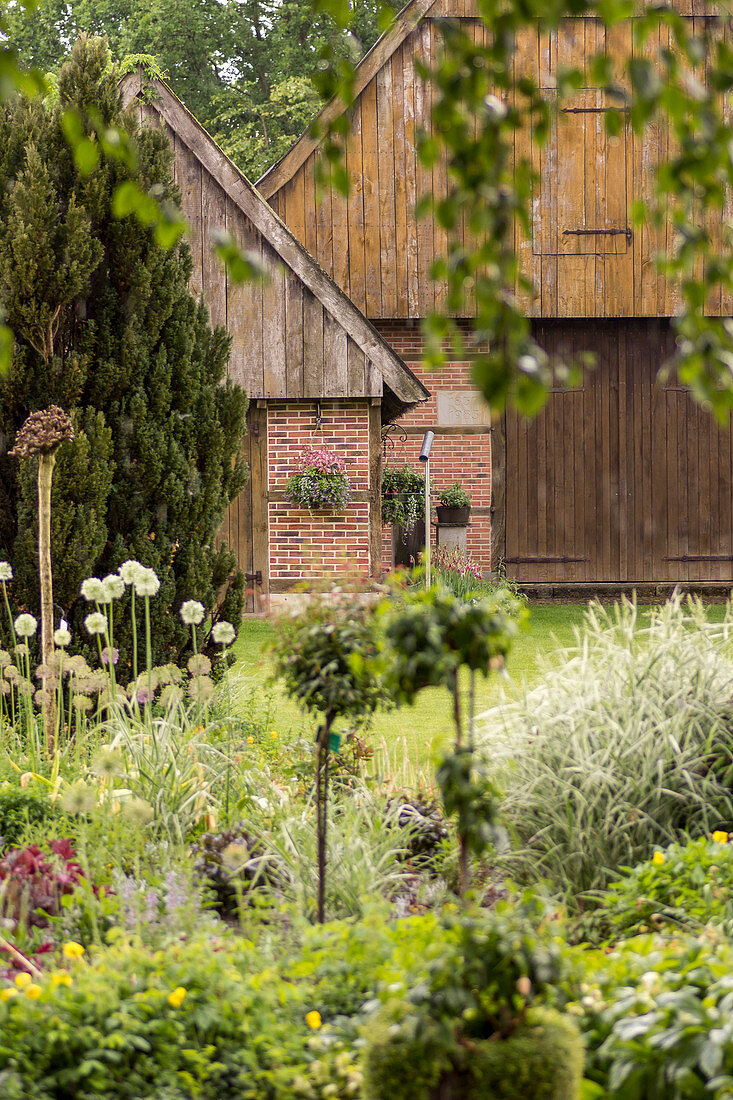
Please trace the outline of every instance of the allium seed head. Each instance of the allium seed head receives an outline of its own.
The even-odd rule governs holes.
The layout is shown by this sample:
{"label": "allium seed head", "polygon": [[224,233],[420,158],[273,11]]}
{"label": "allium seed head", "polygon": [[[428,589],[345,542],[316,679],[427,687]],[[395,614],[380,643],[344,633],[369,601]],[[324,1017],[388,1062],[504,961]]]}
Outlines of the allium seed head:
{"label": "allium seed head", "polygon": [[180,616],[185,625],[198,625],[203,621],[205,614],[205,608],[201,603],[195,600],[188,600],[183,603],[180,610]]}
{"label": "allium seed head", "polygon": [[90,635],[100,635],[106,632],[107,626],[107,620],[105,615],[100,612],[94,612],[86,617],[84,621],[85,628]]}
{"label": "allium seed head", "polygon": [[32,637],[36,632],[38,623],[36,618],[32,614],[24,613],[17,617],[14,624],[16,635],[23,637]]}

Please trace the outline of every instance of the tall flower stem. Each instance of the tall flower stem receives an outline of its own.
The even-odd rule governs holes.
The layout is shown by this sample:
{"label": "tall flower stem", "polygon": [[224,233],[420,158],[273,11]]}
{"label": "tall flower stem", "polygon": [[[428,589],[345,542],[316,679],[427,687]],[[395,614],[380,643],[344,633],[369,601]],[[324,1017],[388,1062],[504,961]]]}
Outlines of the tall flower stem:
{"label": "tall flower stem", "polygon": [[133,683],[137,683],[138,668],[137,643],[136,599],[134,584],[131,588],[131,613],[133,658],[132,675]]}
{"label": "tall flower stem", "polygon": [[151,633],[150,610],[150,598],[147,594],[145,597],[145,615],[146,637],[146,667],[147,673],[148,695],[147,707],[150,708],[148,712],[152,715],[152,648]]}
{"label": "tall flower stem", "polygon": [[2,585],[5,605],[8,617],[13,648],[17,643],[14,627],[14,622],[8,596],[6,583],[3,580]]}

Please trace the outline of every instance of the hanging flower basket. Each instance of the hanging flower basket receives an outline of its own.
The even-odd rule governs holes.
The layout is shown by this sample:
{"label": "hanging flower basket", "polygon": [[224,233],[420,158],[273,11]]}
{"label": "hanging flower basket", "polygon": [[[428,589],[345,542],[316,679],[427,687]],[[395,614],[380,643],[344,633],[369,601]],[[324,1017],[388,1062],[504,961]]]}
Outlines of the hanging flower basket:
{"label": "hanging flower basket", "polygon": [[411,531],[424,514],[425,488],[425,477],[408,465],[398,468],[388,468],[384,471],[382,485],[382,523],[402,527],[406,533]]}
{"label": "hanging flower basket", "polygon": [[342,512],[346,507],[350,497],[351,485],[346,471],[344,459],[326,447],[305,447],[298,460],[296,472],[289,477],[285,489],[286,498],[292,503],[312,511],[328,509]]}

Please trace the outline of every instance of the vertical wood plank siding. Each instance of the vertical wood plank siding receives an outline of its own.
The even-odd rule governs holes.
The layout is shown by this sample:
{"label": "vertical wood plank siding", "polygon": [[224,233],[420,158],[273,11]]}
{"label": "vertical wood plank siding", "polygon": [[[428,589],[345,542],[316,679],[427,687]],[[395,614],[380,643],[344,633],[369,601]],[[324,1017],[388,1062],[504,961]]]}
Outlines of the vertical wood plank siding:
{"label": "vertical wood plank siding", "polygon": [[566,359],[591,346],[598,360],[577,389],[553,393],[542,413],[529,422],[511,412],[506,415],[505,458],[496,457],[507,483],[493,504],[506,518],[505,550],[508,574],[521,582],[547,584],[574,582],[665,583],[729,580],[733,579],[733,467],[729,426],[722,428],[675,383],[661,386],[655,376],[674,346],[668,320],[637,320],[551,320],[535,322],[536,336],[550,354]]}
{"label": "vertical wood plank siding", "polygon": [[[620,59],[632,49],[631,21],[606,30],[593,18],[568,18],[553,35],[528,30],[519,37],[515,59],[516,72],[534,75],[551,99],[560,66],[586,66],[586,84],[554,119],[549,142],[539,149],[526,131],[515,136],[515,157],[527,159],[541,175],[534,194],[532,240],[516,239],[525,272],[533,278],[537,294],[523,303],[533,317],[671,316],[680,310],[680,293],[655,271],[654,254],[671,243],[671,222],[657,228],[649,219],[640,227],[630,223],[634,199],[653,195],[655,167],[671,153],[668,127],[657,121],[640,138],[626,125],[618,136],[607,136],[602,113],[610,104],[601,89],[593,86],[587,60],[600,51]],[[434,63],[441,49],[438,17],[457,17],[478,44],[485,40],[473,0],[437,0],[428,13],[386,59],[358,96],[345,146],[345,160],[352,188],[347,200],[331,187],[315,188],[317,147],[269,200],[352,301],[371,318],[417,318],[446,303],[446,287],[429,278],[433,260],[447,251],[447,233],[430,217],[415,219],[415,205],[423,194],[445,195],[449,185],[449,165],[444,151],[432,169],[425,169],[416,154],[417,133],[431,130],[432,91],[416,73],[416,62]],[[714,5],[678,0],[672,5],[695,26],[715,10]],[[652,56],[675,46],[670,29],[663,26],[647,50]],[[708,307],[712,314],[731,313],[733,296],[717,294]],[[468,228],[462,223],[456,231],[459,241],[470,247]],[[710,232],[719,240],[724,217],[718,213]],[[730,39],[732,31],[726,23],[718,33]],[[470,314],[470,302],[460,313]]]}
{"label": "vertical wood plank siding", "polygon": [[[282,261],[238,206],[202,166],[201,162],[181,138],[166,130],[174,153],[175,178],[181,190],[183,212],[190,227],[188,238],[193,260],[192,289],[197,296],[202,293],[214,324],[226,324],[232,340],[228,371],[231,378],[243,387],[250,397],[284,398],[317,397],[362,397],[383,396],[382,377],[339,323]],[[245,250],[253,253],[270,275],[264,283],[249,282],[234,284],[210,249],[212,233],[225,227]],[[298,177],[282,204],[300,232],[306,237],[305,185],[308,181],[310,210],[315,200],[315,179],[307,175]],[[161,126],[161,119],[153,107],[141,105],[141,119],[149,125]],[[331,230],[327,226],[320,239],[331,241]],[[310,221],[314,241],[317,236],[316,221]],[[372,273],[372,283],[378,287],[380,279]]]}

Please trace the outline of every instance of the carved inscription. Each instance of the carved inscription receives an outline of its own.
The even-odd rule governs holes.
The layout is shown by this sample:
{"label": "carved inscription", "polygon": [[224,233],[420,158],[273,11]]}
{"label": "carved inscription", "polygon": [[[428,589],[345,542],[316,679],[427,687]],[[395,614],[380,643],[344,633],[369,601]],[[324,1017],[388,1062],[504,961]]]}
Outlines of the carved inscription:
{"label": "carved inscription", "polygon": [[437,391],[437,424],[441,427],[461,427],[490,425],[490,420],[489,410],[480,397],[478,393],[470,391]]}

